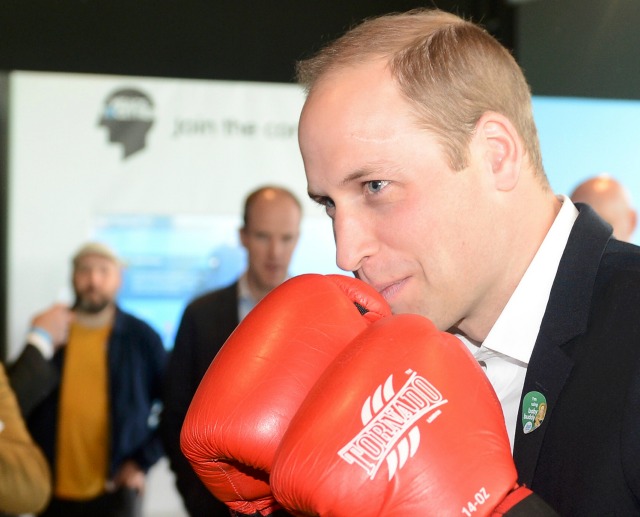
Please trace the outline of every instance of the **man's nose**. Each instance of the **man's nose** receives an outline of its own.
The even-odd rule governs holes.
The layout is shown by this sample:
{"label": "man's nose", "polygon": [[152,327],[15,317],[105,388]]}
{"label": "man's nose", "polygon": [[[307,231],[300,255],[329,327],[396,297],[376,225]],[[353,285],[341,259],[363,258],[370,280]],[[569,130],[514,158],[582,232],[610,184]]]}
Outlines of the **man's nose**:
{"label": "man's nose", "polygon": [[344,211],[340,214],[337,210],[333,220],[333,229],[336,246],[336,263],[339,268],[346,271],[357,271],[363,264],[366,259],[374,254],[377,248],[377,240],[373,231],[371,220],[368,221],[366,217],[354,215]]}
{"label": "man's nose", "polygon": [[100,284],[101,283],[104,276],[100,271],[96,270],[91,270],[88,275],[88,279],[91,286],[95,286]]}
{"label": "man's nose", "polygon": [[281,254],[284,247],[283,243],[280,239],[276,238],[271,238],[268,243],[268,253],[270,257],[277,258]]}

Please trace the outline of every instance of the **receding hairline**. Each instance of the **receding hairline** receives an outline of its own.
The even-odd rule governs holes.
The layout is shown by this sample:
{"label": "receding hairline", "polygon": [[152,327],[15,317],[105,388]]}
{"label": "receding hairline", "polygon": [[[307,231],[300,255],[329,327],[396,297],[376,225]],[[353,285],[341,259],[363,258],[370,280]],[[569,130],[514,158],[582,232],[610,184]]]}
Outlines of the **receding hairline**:
{"label": "receding hairline", "polygon": [[[390,64],[395,57],[404,50],[420,42],[449,27],[457,25],[474,25],[474,24],[452,13],[432,8],[417,8],[403,13],[395,12],[365,19],[349,28],[345,33],[329,43],[309,58],[300,60],[295,64],[295,79],[308,93],[320,78],[350,66],[378,59],[383,60]],[[390,21],[395,27],[394,37],[390,36],[391,32],[388,27]],[[375,33],[386,32],[384,39],[375,39]],[[365,42],[361,36],[363,32],[372,34]],[[415,21],[418,17],[422,20],[421,24]]]}
{"label": "receding hairline", "polygon": [[297,208],[301,215],[302,213],[302,206],[301,202],[293,192],[284,187],[276,185],[265,185],[249,193],[245,199],[243,211],[243,224],[246,228],[248,224],[249,216],[252,208],[258,200],[263,198],[273,192],[274,197],[285,199],[287,198],[291,200]]}
{"label": "receding hairline", "polygon": [[544,171],[537,132],[531,106],[531,91],[523,72],[511,53],[481,25],[454,14],[436,9],[422,8],[402,13],[393,13],[367,19],[324,47],[311,58],[296,63],[297,78],[309,97],[315,88],[332,82],[345,69],[379,60],[385,63],[402,94],[415,109],[421,128],[434,131],[441,139],[454,169],[459,170],[465,166],[467,145],[475,124],[485,112],[494,111],[507,117],[513,123],[522,139],[531,164],[545,189],[549,186]]}

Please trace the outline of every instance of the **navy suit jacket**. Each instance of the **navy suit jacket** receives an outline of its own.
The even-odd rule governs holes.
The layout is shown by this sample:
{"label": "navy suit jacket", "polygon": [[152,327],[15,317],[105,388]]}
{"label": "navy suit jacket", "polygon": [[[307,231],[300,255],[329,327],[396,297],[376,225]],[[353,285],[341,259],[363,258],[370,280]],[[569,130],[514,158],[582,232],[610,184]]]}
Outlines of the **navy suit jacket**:
{"label": "navy suit jacket", "polygon": [[192,469],[188,461],[181,452],[179,443],[181,427],[192,399],[211,362],[226,340],[239,324],[238,313],[238,286],[237,282],[229,286],[203,295],[195,299],[186,307],[181,320],[169,362],[169,366],[165,380],[164,399],[164,407],[161,423],[161,434],[170,465],[176,477],[176,485],[191,517],[204,517],[229,516],[229,509],[209,492]]}
{"label": "navy suit jacket", "polygon": [[546,417],[539,428],[525,434],[520,413],[515,437],[514,456],[520,480],[563,515],[625,515],[640,515],[640,247],[612,239],[610,227],[600,219],[589,206],[577,204],[580,213],[574,225],[558,269],[527,372],[522,396],[536,390],[544,395],[548,404]]}

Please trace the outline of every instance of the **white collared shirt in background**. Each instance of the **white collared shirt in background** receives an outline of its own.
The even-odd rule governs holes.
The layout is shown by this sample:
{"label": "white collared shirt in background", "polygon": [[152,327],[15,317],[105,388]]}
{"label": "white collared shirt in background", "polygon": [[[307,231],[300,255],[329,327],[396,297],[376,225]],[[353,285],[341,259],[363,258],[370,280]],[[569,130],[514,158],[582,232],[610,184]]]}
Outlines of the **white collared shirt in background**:
{"label": "white collared shirt in background", "polygon": [[257,302],[253,297],[250,291],[246,272],[238,279],[238,316],[240,323],[255,306]]}

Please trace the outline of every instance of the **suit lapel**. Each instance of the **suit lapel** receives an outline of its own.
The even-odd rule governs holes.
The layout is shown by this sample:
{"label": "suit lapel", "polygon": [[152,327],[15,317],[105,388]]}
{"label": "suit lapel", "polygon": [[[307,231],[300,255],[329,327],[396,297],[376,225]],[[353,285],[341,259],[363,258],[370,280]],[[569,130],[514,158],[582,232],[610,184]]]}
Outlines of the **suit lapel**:
{"label": "suit lapel", "polygon": [[[598,218],[590,207],[577,204],[580,212],[573,227],[559,266],[541,326],[528,367],[521,399],[514,445],[514,458],[519,475],[519,482],[531,486],[538,458],[548,424],[553,417],[553,412],[561,392],[573,366],[573,359],[562,349],[563,345],[586,331],[594,285],[600,261],[606,245],[611,236],[611,230]],[[525,434],[522,421],[523,401],[531,392],[540,392],[545,398],[548,406],[545,420],[539,428]]]}

